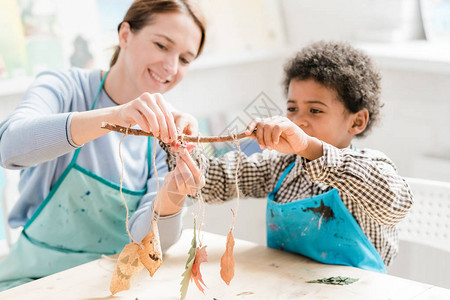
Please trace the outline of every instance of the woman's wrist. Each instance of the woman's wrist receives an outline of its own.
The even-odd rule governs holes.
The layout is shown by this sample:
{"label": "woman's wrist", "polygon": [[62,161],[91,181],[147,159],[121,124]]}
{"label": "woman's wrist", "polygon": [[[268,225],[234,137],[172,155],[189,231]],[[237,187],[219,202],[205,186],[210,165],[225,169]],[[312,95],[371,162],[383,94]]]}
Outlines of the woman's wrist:
{"label": "woman's wrist", "polygon": [[183,208],[184,202],[186,195],[179,194],[174,192],[169,192],[165,183],[162,188],[159,192],[155,200],[155,204],[154,205],[155,209],[155,213],[161,216],[166,216],[175,214],[179,212]]}
{"label": "woman's wrist", "polygon": [[72,141],[76,144],[80,146],[105,134],[109,132],[101,127],[102,122],[108,122],[116,124],[119,119],[118,114],[119,112],[118,107],[109,107],[111,108],[97,109],[88,111],[80,112],[74,112],[70,122],[70,130]]}

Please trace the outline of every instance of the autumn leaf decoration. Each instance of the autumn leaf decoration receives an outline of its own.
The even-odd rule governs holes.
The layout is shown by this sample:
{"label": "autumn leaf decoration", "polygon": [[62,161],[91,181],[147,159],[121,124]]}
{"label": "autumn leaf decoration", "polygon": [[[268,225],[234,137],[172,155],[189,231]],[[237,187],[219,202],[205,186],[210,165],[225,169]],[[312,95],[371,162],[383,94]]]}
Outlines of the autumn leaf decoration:
{"label": "autumn leaf decoration", "polygon": [[227,238],[226,249],[221,259],[221,263],[220,264],[221,268],[220,273],[221,277],[227,285],[229,285],[234,276],[235,261],[234,260],[233,255],[233,251],[235,243],[234,240],[232,232],[232,228],[231,228],[228,234]]}
{"label": "autumn leaf decoration", "polygon": [[156,219],[152,219],[152,229],[148,235],[144,237],[140,244],[135,243],[133,242],[126,245],[120,254],[116,265],[110,286],[110,290],[113,295],[121,291],[129,289],[133,277],[137,274],[145,267],[149,272],[151,277],[162,264],[162,252],[161,252],[159,236]]}
{"label": "autumn leaf decoration", "polygon": [[196,223],[194,218],[194,235],[191,243],[191,247],[188,252],[188,258],[185,266],[185,270],[182,274],[182,278],[180,292],[180,299],[184,299],[186,295],[189,284],[189,282],[191,275],[192,267],[194,262],[195,254],[197,246],[196,235]]}
{"label": "autumn leaf decoration", "polygon": [[204,286],[207,287],[203,281],[200,269],[200,264],[207,261],[206,246],[201,247],[197,247],[196,226],[196,221],[194,217],[194,236],[191,243],[191,247],[188,252],[189,255],[186,263],[185,270],[182,275],[183,279],[182,277],[180,292],[180,299],[184,299],[186,295],[189,285],[189,281],[193,281],[201,292],[204,293]]}
{"label": "autumn leaf decoration", "polygon": [[138,249],[140,248],[138,244],[134,243],[128,243],[121,252],[118,259],[110,286],[110,290],[113,295],[121,291],[130,289],[130,283],[133,277],[143,269],[144,267],[139,260]]}
{"label": "autumn leaf decoration", "polygon": [[160,245],[158,228],[157,227],[157,223],[154,218],[152,221],[152,229],[148,235],[141,241],[142,246],[138,250],[139,258],[141,262],[149,272],[151,277],[152,277],[157,270],[158,270],[162,263],[162,253]]}
{"label": "autumn leaf decoration", "polygon": [[191,277],[191,281],[194,281],[199,290],[203,293],[204,293],[204,289],[201,284],[206,287],[205,283],[203,282],[202,277],[200,270],[200,264],[203,262],[207,262],[207,260],[206,245],[201,248],[197,246],[194,262],[192,266]]}
{"label": "autumn leaf decoration", "polygon": [[308,283],[319,283],[323,284],[340,285],[348,285],[353,283],[359,280],[360,279],[347,277],[337,276],[338,277],[333,277],[318,279],[317,280],[305,281]]}

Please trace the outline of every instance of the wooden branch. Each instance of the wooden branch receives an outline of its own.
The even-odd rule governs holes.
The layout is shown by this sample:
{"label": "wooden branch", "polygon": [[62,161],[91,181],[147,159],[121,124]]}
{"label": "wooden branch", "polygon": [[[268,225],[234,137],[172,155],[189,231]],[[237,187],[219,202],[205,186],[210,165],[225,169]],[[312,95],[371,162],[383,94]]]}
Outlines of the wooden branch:
{"label": "wooden branch", "polygon": [[[177,139],[181,141],[183,138],[183,141],[190,142],[210,143],[217,142],[221,142],[234,141],[234,136],[230,135],[226,136],[217,136],[201,137],[185,135],[184,136],[178,135]],[[107,129],[113,131],[119,132],[125,134],[128,129],[128,134],[132,135],[143,136],[147,136],[154,137],[153,133],[146,132],[142,130],[129,128],[118,125],[114,125],[103,121],[101,128]],[[250,137],[243,132],[238,134],[237,134],[236,138],[239,139]],[[251,135],[255,135],[254,131]]]}

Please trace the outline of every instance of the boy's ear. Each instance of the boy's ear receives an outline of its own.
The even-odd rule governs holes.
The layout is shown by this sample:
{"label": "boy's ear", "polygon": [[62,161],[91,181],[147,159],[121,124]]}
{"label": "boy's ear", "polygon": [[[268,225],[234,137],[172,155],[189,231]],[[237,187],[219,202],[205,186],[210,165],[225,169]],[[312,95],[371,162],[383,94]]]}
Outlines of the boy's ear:
{"label": "boy's ear", "polygon": [[119,36],[119,44],[122,49],[126,48],[128,44],[128,40],[131,32],[131,30],[130,26],[128,22],[123,22],[120,26],[119,33],[118,38]]}
{"label": "boy's ear", "polygon": [[366,129],[369,119],[369,113],[367,109],[363,109],[353,114],[351,128],[349,129],[349,133],[353,135],[356,135],[362,132]]}

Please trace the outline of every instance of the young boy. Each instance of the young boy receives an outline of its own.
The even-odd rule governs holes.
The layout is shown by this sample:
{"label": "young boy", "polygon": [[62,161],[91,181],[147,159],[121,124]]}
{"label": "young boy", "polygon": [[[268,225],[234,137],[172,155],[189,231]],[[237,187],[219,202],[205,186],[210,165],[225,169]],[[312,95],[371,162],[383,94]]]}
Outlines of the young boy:
{"label": "young boy", "polygon": [[[255,130],[257,136],[250,136],[257,140],[262,149],[276,150],[254,154],[248,157],[237,152],[230,152],[219,158],[202,158],[202,170],[206,170],[206,184],[201,191],[206,202],[225,201],[236,197],[235,176],[236,163],[240,155],[238,178],[239,189],[243,197],[268,197],[266,221],[267,225],[267,242],[269,247],[302,254],[323,263],[347,265],[383,273],[398,251],[398,241],[396,225],[407,213],[412,203],[412,195],[406,182],[397,174],[394,164],[382,152],[366,149],[358,149],[351,144],[353,137],[363,137],[379,118],[380,102],[380,76],[368,56],[345,43],[331,42],[318,42],[306,47],[288,62],[285,67],[284,85],[287,96],[287,116],[252,121],[247,129],[248,136]],[[177,162],[187,173],[182,179],[186,182],[199,182],[200,173],[184,150]],[[168,157],[169,169],[174,169],[175,156],[172,152]],[[195,148],[193,155],[200,155]]]}

